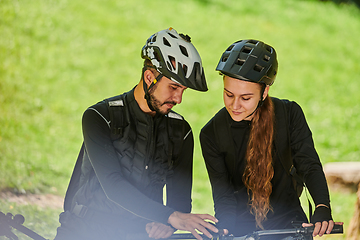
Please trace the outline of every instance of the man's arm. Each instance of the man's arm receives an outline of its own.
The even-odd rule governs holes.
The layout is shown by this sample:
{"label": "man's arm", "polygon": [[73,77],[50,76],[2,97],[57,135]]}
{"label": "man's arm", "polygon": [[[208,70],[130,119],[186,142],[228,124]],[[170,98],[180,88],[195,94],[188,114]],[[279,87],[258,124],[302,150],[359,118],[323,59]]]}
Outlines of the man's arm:
{"label": "man's arm", "polygon": [[[167,192],[166,196],[167,198],[167,206],[168,206],[178,211],[186,213],[190,213],[192,208],[191,203],[192,182],[193,174],[193,154],[194,144],[193,135],[190,127],[186,122],[186,129],[184,137],[183,135],[184,141],[180,150],[178,149],[175,151],[180,153],[179,156],[174,156],[177,158],[173,160],[174,164],[172,174],[168,177],[167,182],[166,188]],[[175,145],[174,147],[180,147]]]}
{"label": "man's arm", "polygon": [[[207,237],[211,238],[212,236],[207,229],[209,229],[214,232],[218,232],[217,228],[204,220],[209,220],[214,222],[218,222],[216,218],[208,214],[191,214],[191,198],[192,180],[193,158],[193,152],[194,144],[192,131],[188,123],[184,122],[186,125],[183,137],[184,141],[181,145],[181,149],[176,150],[176,152],[180,152],[179,156],[175,156],[173,170],[168,179],[166,188],[167,192],[167,205],[176,211],[169,216],[168,222],[172,227],[167,226],[153,222],[147,225],[147,230],[149,237],[158,238],[165,238],[171,235],[174,230],[177,229],[191,232],[197,239],[201,239],[201,237],[196,230],[204,233]],[[174,147],[180,147],[175,145]]]}

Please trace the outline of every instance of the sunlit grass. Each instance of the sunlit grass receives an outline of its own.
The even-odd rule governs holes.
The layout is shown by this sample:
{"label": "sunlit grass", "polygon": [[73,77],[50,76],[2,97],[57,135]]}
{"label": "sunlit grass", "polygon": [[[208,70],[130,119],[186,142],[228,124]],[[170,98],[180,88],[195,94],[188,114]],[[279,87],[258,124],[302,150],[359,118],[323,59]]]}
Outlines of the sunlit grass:
{"label": "sunlit grass", "polygon": [[[198,140],[200,129],[222,106],[222,81],[215,68],[221,54],[231,43],[244,38],[260,39],[274,46],[277,51],[279,60],[279,76],[269,92],[273,96],[295,100],[302,106],[313,134],[316,146],[323,163],[338,161],[360,161],[359,136],[360,123],[359,108],[360,96],[356,92],[360,87],[360,82],[356,80],[360,72],[358,44],[360,24],[359,10],[353,6],[334,4],[330,2],[308,1],[237,1],[233,0],[165,1],[155,0],[150,2],[142,0],[128,1],[90,1],[44,0],[22,1],[0,0],[0,167],[1,171],[0,188],[10,188],[22,192],[51,192],[63,197],[82,141],[81,126],[81,115],[86,108],[100,100],[129,90],[139,81],[141,70],[140,50],[148,37],[156,31],[172,26],[179,31],[189,34],[202,57],[209,88],[207,94],[187,90],[181,105],[174,108],[190,122],[193,129],[195,140],[193,211],[213,213],[210,187]],[[332,204],[336,218],[348,223],[353,211],[350,206],[356,195],[340,195],[332,192]],[[46,217],[45,224],[53,235],[58,213]],[[43,210],[29,208],[26,218],[29,223],[36,221],[31,215],[41,215]],[[24,208],[14,205],[12,211]],[[0,210],[7,209],[7,205],[1,204]]]}

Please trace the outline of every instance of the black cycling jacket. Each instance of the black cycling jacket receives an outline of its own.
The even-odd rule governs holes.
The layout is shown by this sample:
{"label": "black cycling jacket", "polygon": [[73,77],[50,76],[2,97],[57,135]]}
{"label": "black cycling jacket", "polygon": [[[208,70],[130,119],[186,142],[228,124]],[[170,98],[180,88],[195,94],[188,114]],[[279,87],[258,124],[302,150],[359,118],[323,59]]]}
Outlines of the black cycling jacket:
{"label": "black cycling jacket", "polygon": [[[239,236],[247,234],[259,229],[256,228],[254,216],[250,213],[248,204],[249,198],[247,191],[242,179],[246,163],[244,158],[250,130],[251,121],[245,121],[237,122],[233,121],[227,111],[223,108],[205,125],[201,131],[200,136],[202,151],[211,183],[214,201],[215,215],[219,220],[218,227],[229,229],[232,234]],[[286,101],[289,119],[290,144],[293,161],[298,173],[302,175],[312,197],[316,205],[321,203],[329,206],[329,194],[326,181],[318,155],[315,150],[311,132],[306,122],[305,117],[299,105],[294,102]],[[275,154],[273,160],[274,176],[271,182],[273,187],[270,199],[270,203],[273,210],[269,212],[267,216],[268,220],[263,223],[265,229],[287,228],[291,226],[291,221],[297,220],[303,222],[307,221],[305,213],[302,209],[296,192],[293,186],[291,177],[285,170],[281,163],[276,149],[273,150]],[[226,139],[216,139],[214,120],[216,118],[220,118],[223,124],[229,123],[228,127],[230,133]],[[234,153],[236,161],[230,164],[225,160],[225,156],[219,147],[219,141],[234,145]],[[277,102],[273,100],[275,107],[279,107]],[[281,133],[276,136],[279,138],[285,133]],[[275,116],[278,118],[283,116]]]}
{"label": "black cycling jacket", "polygon": [[[84,114],[82,123],[85,149],[83,163],[81,168],[80,187],[73,200],[73,204],[77,203],[86,206],[91,209],[109,214],[115,219],[126,220],[167,223],[169,217],[174,211],[191,212],[192,165],[193,161],[193,136],[189,124],[178,115],[184,126],[184,132],[182,148],[179,155],[173,158],[174,163],[170,171],[167,162],[167,131],[165,126],[167,116],[157,115],[153,117],[142,112],[134,98],[134,90],[125,94],[125,105],[130,115],[130,123],[125,131],[129,131],[129,139],[122,138],[114,141],[111,138],[109,113],[104,101],[97,104],[87,109]],[[166,191],[167,204],[163,206],[163,187],[166,182]],[[146,180],[133,183],[131,176],[135,179],[142,178]],[[123,146],[135,149],[119,151]],[[129,170],[129,166],[136,164],[140,166]]]}

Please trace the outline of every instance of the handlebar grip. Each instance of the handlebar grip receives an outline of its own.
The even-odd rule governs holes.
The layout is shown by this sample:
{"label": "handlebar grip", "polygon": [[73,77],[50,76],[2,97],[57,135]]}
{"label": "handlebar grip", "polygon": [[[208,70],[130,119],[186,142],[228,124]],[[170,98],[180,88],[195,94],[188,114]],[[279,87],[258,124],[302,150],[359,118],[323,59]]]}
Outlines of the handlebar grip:
{"label": "handlebar grip", "polygon": [[16,214],[13,218],[13,221],[18,224],[22,225],[25,221],[25,220],[24,216],[20,214]]}
{"label": "handlebar grip", "polygon": [[343,225],[334,225],[334,226],[330,234],[342,234],[343,232]]}
{"label": "handlebar grip", "polygon": [[[329,233],[332,234],[342,234],[343,232],[343,225],[334,225],[334,226],[331,232]],[[314,229],[314,226],[310,226],[312,227],[305,227],[304,230],[305,230],[304,232],[305,234],[309,233],[313,233]]]}

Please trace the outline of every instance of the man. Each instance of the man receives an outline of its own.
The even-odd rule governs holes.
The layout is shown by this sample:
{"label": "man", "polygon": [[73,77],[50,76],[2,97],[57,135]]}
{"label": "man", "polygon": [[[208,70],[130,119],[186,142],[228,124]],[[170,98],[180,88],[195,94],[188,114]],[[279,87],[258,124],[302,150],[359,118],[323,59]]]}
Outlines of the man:
{"label": "man", "polygon": [[[167,238],[177,229],[189,231],[200,240],[201,238],[196,229],[211,238],[209,231],[218,232],[216,228],[205,220],[218,221],[213,216],[206,214],[191,214],[192,161],[193,157],[193,136],[189,125],[182,116],[172,111],[172,107],[181,103],[184,90],[190,88],[200,91],[208,91],[200,57],[187,35],[178,34],[174,29],[170,28],[154,34],[148,39],[141,52],[142,58],[145,59],[140,82],[130,91],[119,96],[107,99],[87,109],[83,116],[83,126],[84,144],[73,173],[65,199],[64,211],[60,216],[60,223],[55,240],[70,239],[125,239],[128,234],[137,233],[147,233],[150,238]],[[163,190],[166,183],[166,207],[163,203]]]}

